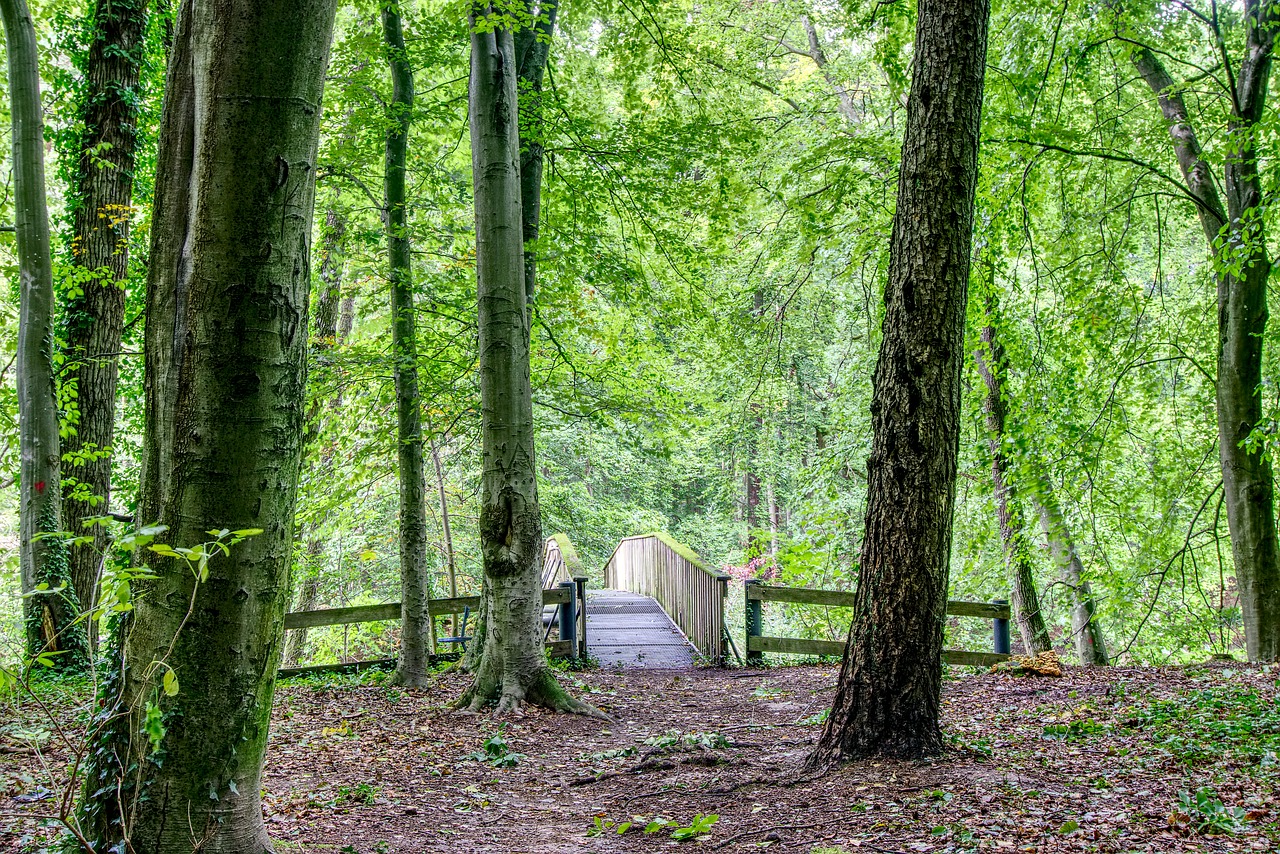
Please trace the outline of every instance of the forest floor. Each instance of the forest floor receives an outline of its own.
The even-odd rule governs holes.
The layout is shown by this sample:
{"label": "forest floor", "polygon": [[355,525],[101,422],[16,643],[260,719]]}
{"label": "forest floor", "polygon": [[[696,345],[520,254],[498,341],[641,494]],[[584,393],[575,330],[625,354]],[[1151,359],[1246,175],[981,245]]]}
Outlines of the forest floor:
{"label": "forest floor", "polygon": [[[615,852],[692,849],[734,852],[764,848],[820,854],[886,852],[1280,851],[1280,669],[1217,664],[1180,668],[1069,669],[1060,679],[987,674],[948,679],[944,691],[944,726],[951,748],[933,762],[864,761],[818,778],[804,776],[799,767],[817,736],[838,674],[830,665],[764,669],[563,673],[566,684],[615,719],[611,722],[531,711],[504,719],[455,713],[448,705],[465,688],[465,676],[445,675],[434,690],[420,694],[389,686],[381,675],[283,683],[278,692],[264,782],[266,819],[279,853],[378,854],[382,852]],[[53,747],[35,754],[18,737],[22,721],[0,725],[0,851],[38,851],[45,833],[18,813],[51,809],[58,796],[42,769],[66,761]],[[72,716],[78,703],[57,706]]]}

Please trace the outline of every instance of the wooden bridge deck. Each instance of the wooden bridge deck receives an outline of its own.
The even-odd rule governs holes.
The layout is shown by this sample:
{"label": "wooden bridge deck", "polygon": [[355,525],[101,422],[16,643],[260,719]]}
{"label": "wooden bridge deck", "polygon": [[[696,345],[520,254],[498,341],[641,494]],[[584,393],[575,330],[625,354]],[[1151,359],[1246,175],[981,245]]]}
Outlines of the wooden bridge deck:
{"label": "wooden bridge deck", "polygon": [[625,591],[604,589],[589,592],[586,624],[588,653],[604,667],[663,669],[690,668],[694,663],[695,649],[653,598]]}

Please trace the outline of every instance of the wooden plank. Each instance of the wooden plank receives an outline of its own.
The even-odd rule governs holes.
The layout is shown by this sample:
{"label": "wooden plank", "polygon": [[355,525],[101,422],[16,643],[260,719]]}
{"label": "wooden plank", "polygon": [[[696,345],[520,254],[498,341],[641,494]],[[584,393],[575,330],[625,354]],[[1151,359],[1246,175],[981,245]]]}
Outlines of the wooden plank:
{"label": "wooden plank", "polygon": [[[793,588],[756,584],[746,585],[748,599],[753,600],[845,607],[854,606],[855,593],[851,591],[840,591],[806,588]],[[947,602],[947,614],[951,616],[972,617],[987,619],[1010,619],[1010,605],[952,600]]]}
{"label": "wooden plank", "polygon": [[947,611],[948,616],[973,617],[988,619],[1010,619],[1011,615],[1009,604],[996,604],[953,600],[948,602]]}
{"label": "wooden plank", "polygon": [[572,591],[566,588],[551,588],[543,590],[543,604],[546,605],[567,603],[576,595],[576,591]]}
{"label": "wooden plank", "polygon": [[[845,646],[843,642],[816,640],[808,640],[762,636],[747,638],[747,648],[749,652],[760,652],[807,655],[843,656]],[[955,666],[976,666],[989,667],[995,664],[1010,659],[1009,655],[993,653],[958,650],[943,650],[943,659],[947,664]]]}
{"label": "wooden plank", "polygon": [[574,655],[576,641],[562,640],[546,642],[546,647],[548,656],[554,658],[568,658]]}
{"label": "wooden plank", "polygon": [[277,677],[282,678],[317,673],[355,673],[373,669],[389,670],[394,668],[397,662],[397,658],[388,658],[335,664],[319,665],[291,668],[282,668],[277,671]]}
{"label": "wooden plank", "polygon": [[853,607],[855,594],[851,591],[840,591],[806,588],[793,588],[755,584],[746,585],[748,598],[753,600],[847,607]]}
{"label": "wooden plank", "polygon": [[820,655],[842,657],[844,653],[845,643],[841,642],[760,636],[747,638],[747,652],[765,652],[806,655]]}
{"label": "wooden plank", "polygon": [[324,609],[289,613],[285,617],[285,629],[308,628],[400,619],[401,607],[399,602],[393,603]]}
{"label": "wooden plank", "polygon": [[[317,673],[356,673],[371,669],[392,670],[397,665],[398,658],[379,659],[292,668],[282,668],[277,671],[277,677],[282,678]],[[550,657],[557,658],[570,657],[573,653],[574,641],[553,641],[546,644],[547,652]],[[462,657],[460,652],[430,655],[429,662],[434,664],[444,661],[457,661]]]}
{"label": "wooden plank", "polygon": [[946,664],[954,666],[972,666],[989,667],[1009,659],[1010,655],[994,653],[957,650],[943,650],[943,659]]}
{"label": "wooden plank", "polygon": [[453,598],[434,599],[430,601],[429,606],[430,615],[434,617],[446,615],[461,614],[466,608],[470,608],[473,620],[479,610],[480,596],[466,596]]}
{"label": "wooden plank", "polygon": [[[391,603],[311,610],[285,614],[285,630],[363,623],[367,622],[400,620],[401,606],[399,602]],[[430,600],[429,611],[432,617],[460,613],[466,608],[470,608],[473,613],[479,610],[480,596],[455,597]],[[574,594],[569,589],[551,588],[543,591],[543,605],[567,603]]]}

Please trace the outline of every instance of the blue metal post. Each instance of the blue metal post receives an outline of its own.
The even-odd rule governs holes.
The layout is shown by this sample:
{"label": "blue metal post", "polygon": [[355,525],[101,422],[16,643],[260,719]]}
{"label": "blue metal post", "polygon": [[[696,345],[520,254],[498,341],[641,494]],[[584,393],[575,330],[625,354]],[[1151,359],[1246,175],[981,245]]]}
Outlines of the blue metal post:
{"label": "blue metal post", "polygon": [[[994,652],[998,654],[1010,654],[1011,650],[1010,627],[1008,618],[995,618],[993,622],[994,626]],[[1008,600],[1002,599],[995,599],[992,604],[1003,605],[1009,605]]]}
{"label": "blue metal post", "polygon": [[560,640],[571,642],[569,657],[578,658],[577,642],[577,626],[576,603],[577,586],[572,580],[559,583],[559,588],[568,592],[569,596],[568,600],[560,605],[559,623],[560,629]]}
{"label": "blue metal post", "polygon": [[751,666],[761,666],[764,662],[763,653],[751,650],[751,639],[762,635],[763,628],[762,605],[761,600],[751,598],[752,587],[759,584],[759,580],[746,580],[744,584],[746,636],[746,665]]}

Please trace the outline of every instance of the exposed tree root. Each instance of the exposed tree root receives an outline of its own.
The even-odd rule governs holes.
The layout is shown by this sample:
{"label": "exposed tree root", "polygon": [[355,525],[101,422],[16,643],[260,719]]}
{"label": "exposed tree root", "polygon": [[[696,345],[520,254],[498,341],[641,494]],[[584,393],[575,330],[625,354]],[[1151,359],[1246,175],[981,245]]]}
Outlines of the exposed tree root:
{"label": "exposed tree root", "polygon": [[486,676],[485,668],[481,667],[472,686],[453,704],[453,708],[477,714],[490,703],[496,703],[495,713],[500,714],[519,714],[523,703],[562,713],[577,714],[612,723],[613,719],[594,706],[571,696],[560,685],[549,668],[543,667],[526,683],[513,674],[507,674],[501,679]]}

